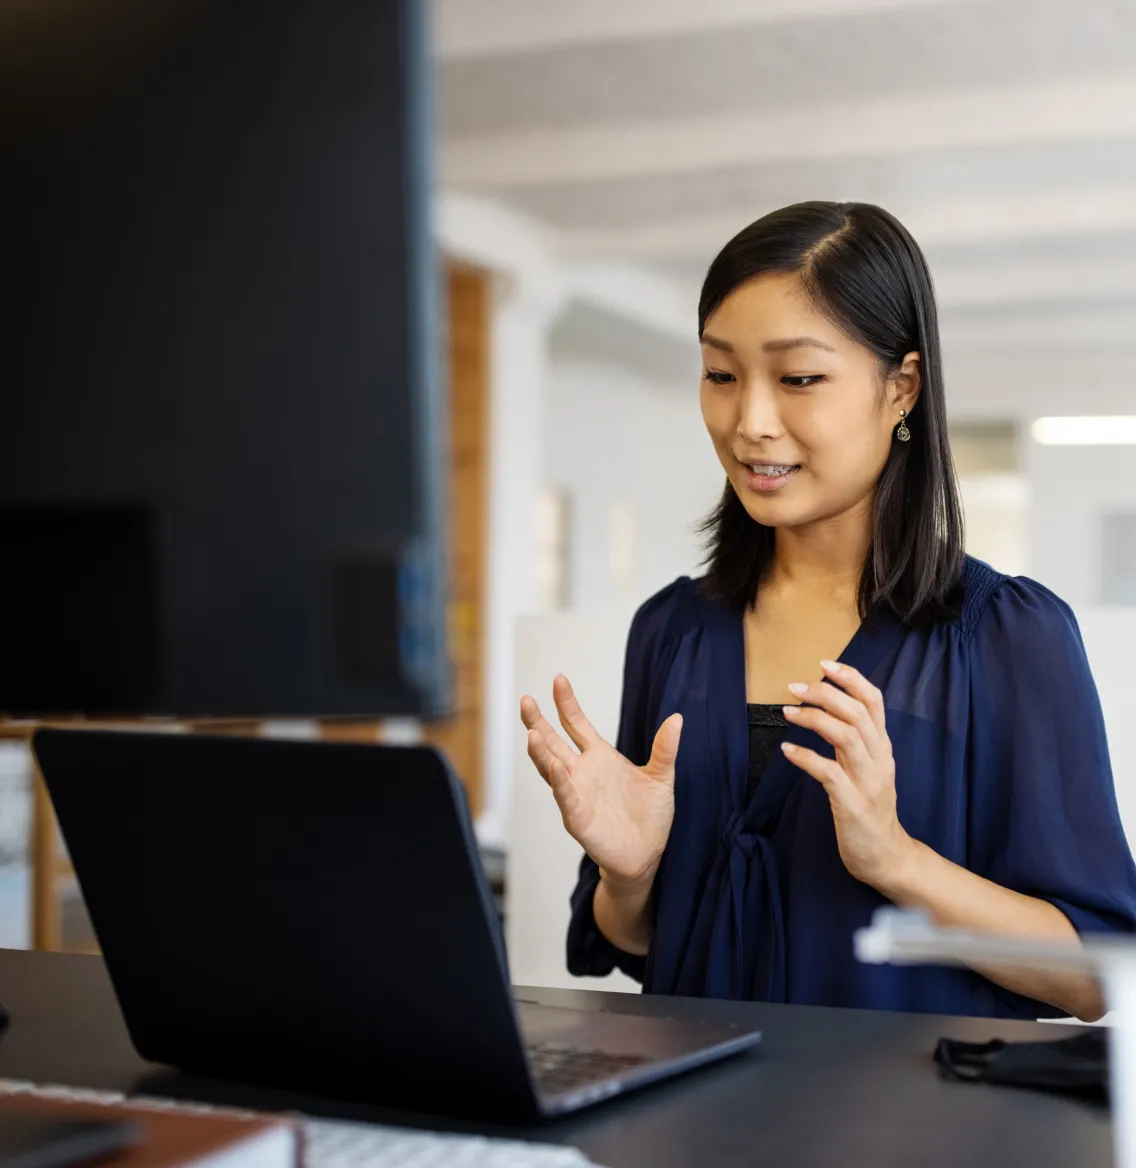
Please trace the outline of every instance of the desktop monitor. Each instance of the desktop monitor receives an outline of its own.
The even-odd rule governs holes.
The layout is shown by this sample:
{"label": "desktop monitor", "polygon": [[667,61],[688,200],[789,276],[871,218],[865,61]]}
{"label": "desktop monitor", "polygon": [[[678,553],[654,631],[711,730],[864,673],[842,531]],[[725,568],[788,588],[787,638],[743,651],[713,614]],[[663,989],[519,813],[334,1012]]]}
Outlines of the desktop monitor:
{"label": "desktop monitor", "polygon": [[429,60],[419,0],[0,0],[0,517],[0,713],[19,715],[266,717],[442,714],[447,704],[442,506],[449,453],[436,357],[440,346],[435,255],[429,221],[431,125]]}

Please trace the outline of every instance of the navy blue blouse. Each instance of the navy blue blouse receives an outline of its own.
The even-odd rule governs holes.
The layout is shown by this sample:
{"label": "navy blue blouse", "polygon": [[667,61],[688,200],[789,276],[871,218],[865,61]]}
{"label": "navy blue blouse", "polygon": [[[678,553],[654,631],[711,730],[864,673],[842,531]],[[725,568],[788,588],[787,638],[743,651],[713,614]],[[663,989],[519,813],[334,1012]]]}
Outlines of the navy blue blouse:
{"label": "navy blue blouse", "polygon": [[[617,967],[642,982],[645,992],[989,1016],[1041,1018],[1061,1013],[964,969],[862,965],[854,959],[852,937],[886,899],[848,873],[839,856],[829,803],[822,787],[776,752],[746,806],[748,740],[742,614],[709,599],[696,582],[684,576],[644,604],[633,621],[628,642],[618,749],[638,765],[646,762],[657,727],[676,710],[685,718],[676,769],[675,819],[657,877],[653,945],[645,960],[620,952],[597,930],[591,905],[599,873],[590,858],[582,861],[568,936],[568,967],[576,975],[605,975]],[[895,761],[899,820],[907,832],[950,860],[1005,887],[1053,902],[1081,932],[1136,930],[1136,870],[1120,823],[1100,706],[1075,618],[1061,599],[1030,579],[1005,577],[972,558],[966,568],[961,616],[917,630],[884,613],[863,624],[840,657],[882,690]],[[812,732],[793,725],[785,738],[833,756],[832,749]]]}

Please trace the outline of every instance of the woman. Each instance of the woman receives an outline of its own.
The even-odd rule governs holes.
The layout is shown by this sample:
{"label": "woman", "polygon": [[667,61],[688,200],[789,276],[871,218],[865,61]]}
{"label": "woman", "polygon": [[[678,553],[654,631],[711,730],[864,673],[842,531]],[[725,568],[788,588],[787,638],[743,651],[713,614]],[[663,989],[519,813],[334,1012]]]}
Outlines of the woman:
{"label": "woman", "polygon": [[620,731],[615,749],[597,736],[562,676],[553,685],[565,742],[528,696],[521,701],[530,757],[553,790],[567,829],[585,850],[568,939],[568,965],[574,974],[630,973],[650,992],[979,1015],[1099,1017],[1105,1009],[1097,983],[1084,975],[1011,969],[866,966],[855,962],[851,937],[886,902],[923,910],[942,925],[1072,941],[1085,932],[1134,930],[1136,874],[1118,815],[1099,703],[1073,614],[1063,602],[1031,580],[1009,578],[964,555],[961,516],[948,441],[935,304],[925,258],[904,228],[885,211],[866,205],[813,202],[787,208],[757,221],[728,243],[709,268],[699,304],[703,418],[729,481],[708,526],[711,543],[706,577],[676,581],[641,607],[629,633]]}

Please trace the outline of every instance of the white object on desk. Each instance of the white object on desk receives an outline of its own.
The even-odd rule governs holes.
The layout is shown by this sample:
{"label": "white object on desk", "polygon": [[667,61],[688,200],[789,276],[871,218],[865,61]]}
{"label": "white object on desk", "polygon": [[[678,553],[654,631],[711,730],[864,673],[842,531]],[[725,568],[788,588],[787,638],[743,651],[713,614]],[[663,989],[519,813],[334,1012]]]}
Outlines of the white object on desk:
{"label": "white object on desk", "polygon": [[[355,1122],[338,1121],[299,1116],[302,1132],[302,1168],[596,1168],[582,1153],[575,1148],[480,1136],[429,1132]],[[128,1102],[133,1106],[190,1115],[227,1113],[256,1117],[261,1113],[146,1096],[125,1096],[121,1093],[0,1079],[0,1096],[22,1095],[95,1104],[113,1105]]]}
{"label": "white object on desk", "polygon": [[1100,978],[1110,1010],[1115,1011],[1109,1046],[1109,1075],[1116,1168],[1136,1168],[1136,939],[1117,935],[1085,935],[1081,942],[1049,942],[934,927],[922,913],[882,908],[875,913],[870,927],[856,931],[854,942],[856,958],[864,963],[908,965],[931,964],[966,965],[977,963],[1016,965],[1020,967],[1089,973]]}

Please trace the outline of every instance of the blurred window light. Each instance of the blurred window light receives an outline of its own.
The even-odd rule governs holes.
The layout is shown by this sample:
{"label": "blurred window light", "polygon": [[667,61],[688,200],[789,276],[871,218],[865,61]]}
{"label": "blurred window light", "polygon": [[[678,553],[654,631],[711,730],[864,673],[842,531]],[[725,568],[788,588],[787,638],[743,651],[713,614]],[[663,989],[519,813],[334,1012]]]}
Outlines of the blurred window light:
{"label": "blurred window light", "polygon": [[1061,446],[1136,445],[1136,415],[1103,416],[1042,417],[1035,420],[1031,428],[1031,435],[1036,442],[1043,445]]}

